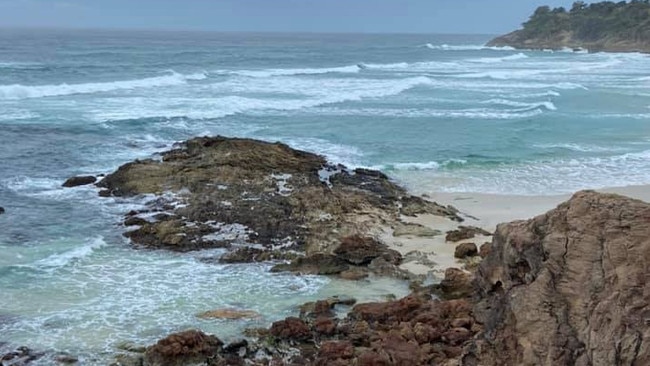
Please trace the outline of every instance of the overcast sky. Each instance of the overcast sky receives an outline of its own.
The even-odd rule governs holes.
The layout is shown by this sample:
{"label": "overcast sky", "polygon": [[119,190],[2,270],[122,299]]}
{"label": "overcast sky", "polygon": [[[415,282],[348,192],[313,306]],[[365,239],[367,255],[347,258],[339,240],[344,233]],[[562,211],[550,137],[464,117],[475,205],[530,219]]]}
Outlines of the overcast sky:
{"label": "overcast sky", "polygon": [[549,0],[0,0],[0,27],[129,28],[234,31],[379,32],[454,33],[501,33],[516,29],[538,5],[562,6],[569,7],[573,1]]}

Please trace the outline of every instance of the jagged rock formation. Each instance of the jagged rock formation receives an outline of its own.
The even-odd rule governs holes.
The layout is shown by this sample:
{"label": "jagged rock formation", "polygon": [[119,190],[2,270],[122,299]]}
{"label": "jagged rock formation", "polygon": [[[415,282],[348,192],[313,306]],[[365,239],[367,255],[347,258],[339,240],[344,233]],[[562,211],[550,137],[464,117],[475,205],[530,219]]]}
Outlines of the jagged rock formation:
{"label": "jagged rock formation", "polygon": [[483,336],[478,338],[472,351],[466,358],[465,365],[637,365],[650,365],[650,204],[620,196],[586,191],[575,194],[572,199],[546,214],[530,220],[499,225],[495,234],[490,252],[477,271],[476,280],[479,301],[474,310],[476,318],[486,327]]}
{"label": "jagged rock formation", "polygon": [[[297,254],[329,256],[338,266],[334,273],[345,271],[348,266],[368,266],[374,258],[382,257],[387,262],[398,264],[399,260],[385,245],[373,241],[385,228],[401,224],[399,215],[434,214],[461,221],[455,210],[410,195],[381,172],[363,169],[350,170],[343,166],[330,164],[322,156],[293,149],[284,144],[223,137],[203,137],[190,140],[163,154],[161,161],[153,160],[136,161],[124,165],[98,183],[102,195],[127,196],[153,194],[157,198],[150,200],[145,211],[128,213],[125,225],[135,229],[126,233],[133,243],[145,247],[184,251],[218,247],[231,248],[236,252],[223,258],[228,262],[240,262],[295,258]],[[340,247],[349,249],[334,256],[334,250]],[[322,273],[317,269],[311,272]]]}
{"label": "jagged rock formation", "polygon": [[628,3],[624,2],[612,2],[608,1],[590,4],[580,1],[574,3],[572,8],[568,11],[562,7],[553,9],[546,6],[539,7],[527,22],[523,23],[523,29],[498,37],[488,43],[488,46],[506,46],[525,49],[586,49],[590,51],[633,52],[650,52],[650,2],[637,0]]}

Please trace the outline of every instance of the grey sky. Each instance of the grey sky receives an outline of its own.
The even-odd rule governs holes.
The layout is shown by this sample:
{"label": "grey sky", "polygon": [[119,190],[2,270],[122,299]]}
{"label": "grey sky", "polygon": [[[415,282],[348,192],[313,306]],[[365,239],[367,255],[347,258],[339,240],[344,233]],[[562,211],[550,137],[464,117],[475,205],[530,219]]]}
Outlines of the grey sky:
{"label": "grey sky", "polygon": [[133,28],[238,31],[297,31],[320,32],[407,32],[430,33],[501,33],[516,29],[538,5],[562,6],[569,7],[573,1],[549,0],[0,0],[0,27],[15,27]]}

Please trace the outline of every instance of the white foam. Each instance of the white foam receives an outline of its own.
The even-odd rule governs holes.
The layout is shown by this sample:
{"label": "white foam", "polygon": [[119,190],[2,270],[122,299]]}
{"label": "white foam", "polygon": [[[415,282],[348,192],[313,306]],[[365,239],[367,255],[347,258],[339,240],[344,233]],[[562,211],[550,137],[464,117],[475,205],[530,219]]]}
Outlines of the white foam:
{"label": "white foam", "polygon": [[181,97],[147,98],[143,97],[106,99],[101,99],[101,107],[90,112],[94,120],[101,121],[161,117],[171,118],[176,117],[185,117],[193,119],[214,119],[242,113],[249,113],[257,111],[291,111],[331,104],[397,95],[415,87],[431,85],[432,81],[427,77],[422,76],[400,79],[383,80],[361,79],[329,79],[315,82],[294,77],[285,77],[258,79],[254,82],[238,79],[211,85],[212,92],[234,94],[249,94],[253,93],[282,94],[288,93],[302,97],[285,98],[277,97],[257,98],[234,95],[207,98],[203,97],[191,98]]}
{"label": "white foam", "polygon": [[484,45],[450,45],[446,44],[438,45],[434,45],[430,43],[426,43],[425,47],[436,50],[455,51],[461,51],[484,50],[507,51],[512,51],[516,49],[507,46],[503,47],[488,47]]}
{"label": "white foam", "polygon": [[488,64],[497,63],[501,63],[505,61],[513,61],[517,60],[526,59],[530,57],[522,53],[516,53],[518,54],[508,55],[510,56],[491,58],[492,57],[473,59],[468,60],[468,62],[481,63]]}
{"label": "white foam", "polygon": [[530,118],[544,113],[540,108],[533,109],[527,108],[506,110],[482,108],[474,108],[454,110],[452,109],[440,109],[422,108],[418,109],[402,108],[398,109],[382,108],[320,108],[313,110],[305,111],[305,113],[311,113],[320,115],[335,116],[353,116],[411,118],[440,118],[463,119],[494,120],[510,120],[515,119]]}
{"label": "white foam", "polygon": [[312,75],[334,73],[358,73],[361,68],[357,65],[349,65],[347,66],[324,68],[304,68],[282,69],[272,69],[250,70],[218,70],[214,72],[218,74],[237,75],[255,78],[263,78],[281,76]]}
{"label": "white foam", "polygon": [[79,260],[89,256],[96,250],[106,246],[106,243],[102,237],[97,237],[92,239],[86,244],[68,251],[51,255],[34,263],[34,266],[38,268],[57,267],[63,267],[77,260]]}
{"label": "white foam", "polygon": [[558,109],[552,102],[548,101],[532,102],[528,103],[524,102],[513,101],[505,99],[490,99],[490,100],[479,102],[482,104],[490,104],[501,105],[520,108],[518,110],[524,111],[532,109],[540,108],[544,108],[548,110],[554,111]]}
{"label": "white foam", "polygon": [[545,149],[564,149],[579,152],[605,152],[624,151],[625,149],[617,147],[607,146],[588,145],[584,144],[570,143],[550,143],[548,144],[537,144],[533,146],[535,147]]}
{"label": "white foam", "polygon": [[167,75],[133,80],[118,81],[98,83],[70,84],[48,85],[37,85],[29,86],[17,84],[9,85],[0,85],[0,99],[10,100],[21,99],[50,97],[79,94],[86,94],[143,88],[151,88],[186,84],[189,80],[204,80],[207,76],[201,73],[185,75],[170,71]]}

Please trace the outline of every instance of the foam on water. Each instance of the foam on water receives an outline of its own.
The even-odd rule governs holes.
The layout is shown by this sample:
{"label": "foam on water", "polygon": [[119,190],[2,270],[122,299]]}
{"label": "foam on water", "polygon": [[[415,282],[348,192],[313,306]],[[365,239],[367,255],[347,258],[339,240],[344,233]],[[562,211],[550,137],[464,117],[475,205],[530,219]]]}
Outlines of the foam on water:
{"label": "foam on water", "polygon": [[45,268],[45,269],[62,267],[89,256],[93,254],[94,251],[106,246],[106,243],[103,237],[98,237],[93,239],[92,239],[86,244],[68,251],[51,255],[46,258],[39,260],[32,265],[37,269]]}
{"label": "foam on water", "polygon": [[0,99],[11,100],[19,99],[38,98],[82,94],[96,93],[143,88],[151,88],[184,84],[191,80],[202,80],[208,77],[204,74],[191,74],[185,75],[177,73],[173,71],[169,71],[167,75],[142,79],[96,83],[72,84],[46,85],[35,85],[29,86],[17,84],[9,85],[0,85]]}
{"label": "foam on water", "polygon": [[427,48],[435,50],[454,51],[471,51],[484,50],[507,51],[513,51],[515,48],[504,46],[506,47],[488,47],[484,45],[452,45],[446,44],[436,45],[429,43],[423,45]]}
{"label": "foam on water", "polygon": [[215,71],[216,74],[237,75],[255,78],[262,78],[280,76],[309,75],[313,75],[333,73],[358,73],[361,68],[357,65],[351,65],[347,66],[326,68],[310,68],[288,69],[273,69],[251,70],[219,70]]}
{"label": "foam on water", "polygon": [[469,62],[482,63],[486,64],[499,63],[506,61],[513,61],[517,60],[526,59],[530,57],[525,54],[521,53],[511,55],[502,57],[490,58],[485,58],[471,59],[467,61]]}

